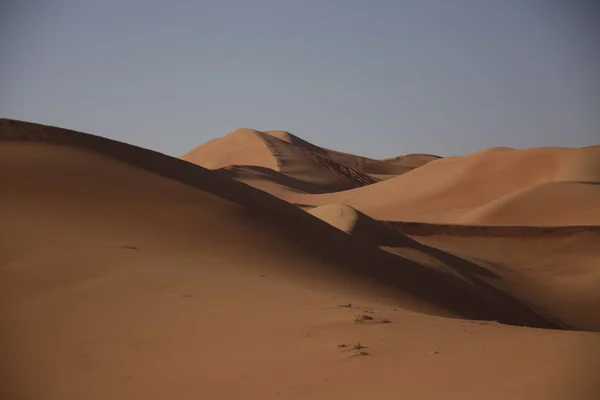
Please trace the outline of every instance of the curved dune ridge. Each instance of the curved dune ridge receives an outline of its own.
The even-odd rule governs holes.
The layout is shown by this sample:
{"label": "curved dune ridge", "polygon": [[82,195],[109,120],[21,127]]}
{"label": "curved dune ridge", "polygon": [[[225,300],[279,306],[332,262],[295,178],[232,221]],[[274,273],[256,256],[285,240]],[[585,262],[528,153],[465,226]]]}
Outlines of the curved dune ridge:
{"label": "curved dune ridge", "polygon": [[539,312],[550,316],[568,326],[591,331],[600,331],[600,293],[598,289],[600,285],[600,226],[570,226],[548,227],[526,226],[476,226],[391,222],[387,225],[393,227],[397,232],[414,239],[425,245],[460,257],[447,263],[445,268],[459,275],[472,272],[478,268],[463,268],[465,260],[481,268],[482,273],[475,278],[481,279],[503,292],[508,293]]}
{"label": "curved dune ridge", "polygon": [[[600,330],[597,316],[597,250],[590,244],[597,240],[595,228],[534,228],[530,257],[521,242],[480,232],[507,227],[460,227],[474,234],[477,249],[470,248],[463,235],[439,234],[444,225],[401,225],[376,220],[345,204],[324,205],[305,212],[284,200],[230,178],[247,173],[300,196],[307,196],[300,183],[335,187],[332,176],[349,183],[347,175],[326,174],[316,167],[281,162],[298,159],[295,152],[321,155],[335,167],[340,161],[300,147],[307,146],[285,133],[238,132],[227,139],[231,153],[219,138],[190,153],[183,160],[94,135],[3,118],[0,122],[0,276],[0,347],[0,398],[80,399],[253,398],[396,398],[399,391],[414,399],[442,398],[449,393],[460,393],[462,398],[596,398],[595,373],[600,367],[600,336],[576,330]],[[215,171],[193,164],[203,156]],[[354,178],[367,174],[343,165]],[[251,137],[257,139],[253,152],[245,151]],[[312,169],[322,175],[313,180],[306,178]],[[531,379],[531,369],[548,380]],[[590,172],[587,165],[572,173]],[[372,189],[390,180],[365,186]],[[489,383],[490,374],[502,377]],[[562,230],[557,237],[549,229]]]}
{"label": "curved dune ridge", "polygon": [[278,171],[278,161],[274,154],[263,144],[261,132],[246,128],[242,128],[232,132],[222,138],[213,139],[193,149],[180,158],[210,169],[216,169],[226,167],[232,165],[241,165],[260,166],[272,169]]}
{"label": "curved dune ridge", "polygon": [[[538,148],[519,150],[506,147],[489,148],[465,157],[441,158],[425,154],[414,154],[382,160],[375,160],[318,147],[286,131],[256,131],[243,129],[201,146],[182,158],[210,168],[228,168],[230,177],[305,208],[337,203],[346,204],[378,220],[495,225],[599,225],[600,184],[600,146],[581,148]],[[252,159],[261,153],[261,160]],[[545,207],[536,206],[544,201]]]}
{"label": "curved dune ridge", "polygon": [[[474,295],[457,281],[432,274],[426,269],[402,260],[388,257],[384,252],[363,245],[291,205],[259,191],[223,177],[208,170],[150,151],[82,133],[22,123],[9,122],[2,125],[3,159],[6,167],[12,164],[12,172],[3,180],[15,186],[12,196],[3,198],[14,209],[29,213],[30,220],[35,214],[28,210],[36,204],[38,226],[43,220],[43,216],[68,209],[73,215],[65,214],[65,227],[82,229],[98,222],[100,233],[109,230],[109,218],[114,218],[115,232],[124,229],[132,235],[145,226],[160,226],[172,235],[185,236],[182,240],[194,243],[195,248],[205,248],[217,253],[219,248],[232,246],[272,255],[294,273],[293,265],[304,265],[301,259],[311,260],[301,273],[310,275],[313,264],[322,265],[313,271],[322,281],[330,274],[330,284],[357,294],[372,296],[375,301],[380,293],[398,298],[400,307],[448,316],[464,316],[501,319],[505,311],[491,304],[489,316],[479,305],[469,305]],[[175,184],[160,181],[158,176],[146,176],[147,171],[189,186],[176,187],[180,194],[156,192],[163,186]],[[202,230],[198,230],[199,239],[187,237],[196,224],[210,225],[212,236],[205,237]],[[32,195],[41,184],[54,188],[39,201]],[[106,201],[108,215],[94,211],[102,200]],[[378,260],[381,267],[365,266],[362,261],[366,258]],[[544,325],[544,319],[532,314],[530,323]],[[436,291],[421,289],[425,285],[440,285]],[[21,198],[30,198],[35,204],[17,203]],[[169,210],[155,216],[154,206]],[[376,291],[368,288],[376,281],[382,284]],[[120,164],[105,158],[99,158],[96,154],[115,159]],[[453,292],[452,296],[445,293],[445,285]],[[144,203],[151,203],[154,207],[143,208]],[[228,238],[225,246],[220,242],[223,237]],[[273,252],[271,248],[279,248],[283,253]],[[78,218],[75,225],[68,217]],[[67,175],[61,175],[61,171],[73,171]],[[180,227],[184,228],[183,234],[175,231]],[[20,163],[21,157],[31,162]],[[128,210],[134,205],[140,205],[134,210]],[[169,199],[174,197],[173,204],[169,205]],[[219,257],[237,255],[228,253]],[[326,266],[317,260],[326,260]],[[127,229],[120,224],[133,226]],[[139,222],[129,224],[128,220]],[[16,211],[11,218],[16,219]]]}
{"label": "curved dune ridge", "polygon": [[314,208],[308,211],[312,215],[324,221],[342,231],[362,239],[370,243],[380,246],[405,246],[411,240],[395,231],[384,222],[377,221],[371,218],[351,207],[343,204],[332,204]]}
{"label": "curved dune ridge", "polygon": [[[464,157],[456,157],[437,160],[399,176],[365,187],[338,193],[315,195],[289,194],[284,198],[291,202],[315,206],[333,203],[345,203],[376,219],[385,220],[445,223],[534,225],[600,225],[598,210],[600,192],[600,146],[583,148],[539,148],[523,150],[499,149],[490,149]],[[553,198],[549,200],[547,212],[544,197],[548,195]]]}
{"label": "curved dune ridge", "polygon": [[[210,169],[219,169],[237,167],[267,168],[279,174],[266,175],[258,173],[252,175],[247,168],[244,175],[236,178],[241,181],[280,197],[287,192],[298,192],[300,187],[312,194],[342,191],[372,184],[404,172],[433,160],[436,156],[418,155],[409,155],[388,160],[376,160],[321,148],[286,131],[260,131],[244,128],[232,132],[224,137],[212,140],[195,148],[181,157],[182,159]],[[281,174],[300,183],[299,185],[286,186],[276,177]]]}
{"label": "curved dune ridge", "polygon": [[314,151],[317,147],[286,132],[280,131],[270,131],[264,132],[248,129],[239,129],[221,138],[199,146],[182,157],[182,159],[210,169],[226,168],[235,165],[261,167],[268,168],[286,175],[291,178],[311,185],[318,188],[319,192],[331,192],[354,188],[373,183],[378,180],[335,162]]}
{"label": "curved dune ridge", "polygon": [[547,226],[582,225],[600,225],[600,182],[586,182],[567,181],[563,182],[548,182],[535,185],[499,198],[463,215],[457,219],[457,223],[489,225],[524,225]]}
{"label": "curved dune ridge", "polygon": [[442,158],[438,156],[426,154],[408,154],[380,160],[372,159],[327,149],[325,152],[329,158],[341,164],[346,165],[359,171],[374,176],[391,176],[400,175],[414,169],[424,165],[430,162]]}

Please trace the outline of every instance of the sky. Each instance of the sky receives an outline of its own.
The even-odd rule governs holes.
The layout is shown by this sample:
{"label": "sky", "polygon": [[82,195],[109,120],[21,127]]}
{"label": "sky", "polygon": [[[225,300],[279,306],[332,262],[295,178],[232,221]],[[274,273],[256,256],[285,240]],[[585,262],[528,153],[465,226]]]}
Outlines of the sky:
{"label": "sky", "polygon": [[323,147],[381,159],[408,153],[427,153],[445,156],[468,154],[489,147],[587,146],[600,143],[600,16],[594,1],[566,0],[393,0],[200,0],[196,1],[114,0],[0,0],[0,117],[24,120],[87,132],[177,156],[206,141],[242,127],[264,130],[286,130]]}

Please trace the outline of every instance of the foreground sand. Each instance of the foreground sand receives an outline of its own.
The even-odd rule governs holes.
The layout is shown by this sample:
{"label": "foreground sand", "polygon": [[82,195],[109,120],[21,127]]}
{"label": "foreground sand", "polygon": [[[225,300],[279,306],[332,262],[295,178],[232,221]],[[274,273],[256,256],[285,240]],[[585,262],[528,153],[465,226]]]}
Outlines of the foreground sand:
{"label": "foreground sand", "polygon": [[[559,328],[596,330],[598,272],[597,233],[593,228],[557,236],[541,230],[525,245],[517,234],[502,236],[468,227],[470,234],[440,226],[388,225],[371,219],[347,206],[334,206],[309,213],[225,176],[177,159],[94,136],[3,119],[0,125],[1,238],[0,247],[0,309],[2,344],[0,398],[19,399],[311,398],[512,399],[596,399],[600,393],[595,381],[600,365],[600,334]],[[568,281],[567,291],[554,293]]]}

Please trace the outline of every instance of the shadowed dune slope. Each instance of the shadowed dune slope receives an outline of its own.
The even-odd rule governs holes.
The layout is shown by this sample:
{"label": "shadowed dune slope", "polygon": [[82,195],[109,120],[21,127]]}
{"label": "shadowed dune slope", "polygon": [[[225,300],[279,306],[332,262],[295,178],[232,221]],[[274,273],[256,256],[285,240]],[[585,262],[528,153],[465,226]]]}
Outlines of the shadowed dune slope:
{"label": "shadowed dune slope", "polygon": [[[377,179],[329,159],[321,152],[319,148],[286,132],[280,131],[261,132],[249,129],[239,129],[221,138],[212,140],[198,147],[181,157],[182,159],[210,169],[216,169],[229,167],[233,165],[259,167],[268,168],[281,173],[293,179],[314,187],[313,192],[319,193],[340,191],[359,187],[377,182]],[[269,181],[270,175],[256,176],[250,181],[265,180]]]}
{"label": "shadowed dune slope", "polygon": [[442,158],[438,156],[426,154],[409,154],[381,160],[367,158],[339,152],[332,150],[325,150],[328,157],[337,162],[351,167],[361,172],[375,176],[382,175],[400,175],[422,166],[430,162]]}
{"label": "shadowed dune slope", "polygon": [[193,149],[181,157],[182,159],[196,164],[209,169],[216,169],[226,167],[232,165],[241,165],[260,166],[278,171],[278,161],[265,145],[261,139],[260,132],[244,128],[232,132],[224,137],[213,139]]}
{"label": "shadowed dune slope", "polygon": [[[432,247],[458,256],[494,274],[483,274],[478,277],[496,288],[517,298],[539,312],[576,329],[600,331],[600,291],[600,245],[600,226],[544,227],[520,226],[483,226],[443,225],[395,222],[389,224],[399,232]],[[461,265],[457,259],[447,267],[454,270]]]}
{"label": "shadowed dune slope", "polygon": [[[416,264],[367,246],[285,202],[208,170],[157,153],[90,135],[20,122],[4,121],[2,125],[2,176],[5,187],[9,187],[2,200],[11,213],[5,216],[4,234],[14,238],[4,243],[3,262],[24,256],[23,242],[36,242],[36,235],[58,238],[64,235],[63,246],[83,235],[93,235],[96,242],[115,243],[145,241],[146,245],[165,246],[164,238],[168,237],[168,243],[185,251],[206,251],[210,259],[244,262],[248,266],[259,265],[263,268],[276,265],[279,272],[359,295],[396,299],[400,307],[441,315],[489,318],[531,324],[547,324],[544,320],[520,306],[509,312],[495,303],[485,304],[474,301],[477,295],[459,281],[430,271]],[[3,294],[18,296],[20,292],[7,288]],[[37,226],[33,232],[28,229],[31,225]]]}
{"label": "shadowed dune slope", "polygon": [[377,246],[404,246],[409,244],[412,240],[400,234],[384,222],[375,220],[356,210],[351,207],[341,204],[332,204],[314,208],[308,211],[308,213],[324,221],[342,231],[362,239]]}
{"label": "shadowed dune slope", "polygon": [[466,399],[595,399],[595,372],[600,368],[599,337],[590,333],[515,327],[488,321],[469,321],[422,314],[494,320],[539,327],[558,326],[504,293],[384,251],[335,228],[296,207],[221,174],[156,152],[79,132],[11,120],[0,120],[0,351],[0,399],[89,400],[239,398],[282,399],[396,399],[400,392],[414,399],[444,398],[454,392]]}
{"label": "shadowed dune slope", "polygon": [[245,184],[268,193],[277,197],[283,197],[290,192],[319,194],[328,192],[326,188],[314,183],[305,181],[291,177],[283,173],[265,167],[246,165],[234,165],[218,169],[214,171],[226,177]]}
{"label": "shadowed dune slope", "polygon": [[[229,169],[233,167],[245,168],[243,174],[229,174],[232,178],[243,182],[279,197],[285,197],[286,193],[303,192],[300,187],[305,188],[305,193],[318,194],[347,190],[372,184],[406,172],[425,164],[440,157],[421,154],[412,154],[384,160],[377,160],[322,148],[285,131],[260,131],[244,128],[235,131],[221,138],[214,139],[195,148],[181,157],[182,159],[210,169]],[[279,175],[284,175],[299,183],[288,186],[281,182],[286,179]],[[270,169],[275,172],[268,174],[255,168]]]}
{"label": "shadowed dune slope", "polygon": [[600,295],[597,289],[600,283],[600,227],[538,227],[443,225],[377,221],[346,205],[333,204],[314,208],[308,212],[339,229],[372,244],[437,271],[449,273],[458,278],[466,280],[479,287],[483,286],[510,295],[549,318],[566,327],[583,330],[600,331]]}
{"label": "shadowed dune slope", "polygon": [[426,164],[441,157],[425,154],[411,154],[380,160],[342,152],[324,148],[317,146],[286,131],[264,131],[264,133],[282,140],[297,147],[307,150],[322,156],[334,162],[350,168],[360,173],[371,175],[399,175]]}
{"label": "shadowed dune slope", "polygon": [[[600,182],[600,146],[582,148],[538,148],[523,150],[516,150],[501,148],[490,149],[464,157],[446,158],[434,161],[407,173],[369,186],[343,192],[311,196],[307,195],[289,194],[285,199],[293,203],[317,206],[332,203],[342,203],[347,204],[378,220],[413,221],[440,223],[455,223],[459,221],[471,223],[501,223],[500,219],[506,218],[512,224],[560,224],[573,225],[578,224],[599,225],[596,200],[599,196],[600,186],[592,184]],[[548,207],[556,216],[544,221],[545,202],[540,204],[534,213],[529,212],[547,194],[553,196]],[[495,214],[502,215],[494,221]],[[539,186],[548,183],[553,185]]]}

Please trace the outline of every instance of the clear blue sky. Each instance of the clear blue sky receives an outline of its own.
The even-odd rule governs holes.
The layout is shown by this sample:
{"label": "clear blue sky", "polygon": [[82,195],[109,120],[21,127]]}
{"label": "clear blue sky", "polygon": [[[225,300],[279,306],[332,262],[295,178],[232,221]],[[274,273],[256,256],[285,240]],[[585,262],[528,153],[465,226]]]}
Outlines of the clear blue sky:
{"label": "clear blue sky", "polygon": [[109,137],[176,156],[205,141],[240,127],[288,130],[318,145],[374,157],[386,157],[414,152],[461,156],[487,147],[582,146],[600,143],[600,15],[592,1],[526,0],[372,0],[213,0],[199,1],[107,0],[2,0],[0,13],[0,116],[60,126]]}

